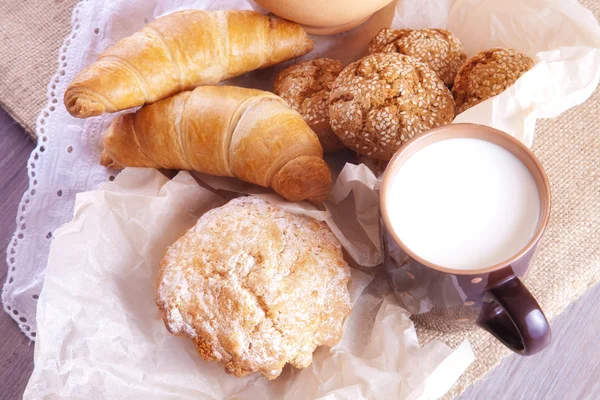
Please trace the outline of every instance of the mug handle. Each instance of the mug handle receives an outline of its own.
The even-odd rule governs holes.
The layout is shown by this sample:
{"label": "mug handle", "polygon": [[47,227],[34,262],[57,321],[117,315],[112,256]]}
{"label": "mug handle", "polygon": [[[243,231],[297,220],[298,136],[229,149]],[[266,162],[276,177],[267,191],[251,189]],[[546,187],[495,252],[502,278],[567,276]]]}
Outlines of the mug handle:
{"label": "mug handle", "polygon": [[549,324],[539,305],[532,295],[518,277],[512,276],[486,291],[484,298],[492,298],[490,302],[484,302],[477,321],[478,325],[490,333],[513,351],[521,355],[532,355],[544,349],[551,340],[551,332]]}

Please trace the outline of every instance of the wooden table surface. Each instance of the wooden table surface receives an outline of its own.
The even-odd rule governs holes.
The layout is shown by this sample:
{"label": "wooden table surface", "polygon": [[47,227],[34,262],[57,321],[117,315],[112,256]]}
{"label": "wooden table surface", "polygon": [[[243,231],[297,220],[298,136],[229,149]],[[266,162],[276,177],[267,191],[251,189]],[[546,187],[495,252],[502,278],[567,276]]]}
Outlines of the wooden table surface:
{"label": "wooden table surface", "polygon": [[[509,356],[493,371],[481,381],[467,389],[460,400],[486,400],[491,399],[522,400],[565,400],[600,399],[600,286],[595,286],[552,322],[553,341],[549,348],[540,354],[530,357]],[[0,109],[0,192],[0,284],[4,284],[6,276],[6,249],[15,227],[15,217],[19,200],[27,187],[26,161],[34,145],[19,126],[15,124],[5,112]],[[0,311],[0,400],[13,400],[21,397],[33,367],[33,344],[21,333],[16,324],[5,312]]]}
{"label": "wooden table surface", "polygon": [[[0,108],[0,172],[0,226],[0,284],[4,285],[7,273],[6,250],[16,226],[16,213],[20,199],[28,185],[26,162],[30,152],[34,149],[35,145],[18,125]],[[33,368],[33,344],[21,332],[17,325],[9,315],[2,309],[0,313],[0,400],[11,400],[20,398]]]}

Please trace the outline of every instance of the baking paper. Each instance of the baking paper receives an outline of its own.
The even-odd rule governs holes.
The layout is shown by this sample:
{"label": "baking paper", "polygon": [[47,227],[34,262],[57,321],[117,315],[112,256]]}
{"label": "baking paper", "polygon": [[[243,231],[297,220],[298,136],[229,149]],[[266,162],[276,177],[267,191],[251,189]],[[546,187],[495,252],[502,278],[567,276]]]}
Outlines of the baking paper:
{"label": "baking paper", "polygon": [[[181,172],[170,181],[157,170],[132,168],[124,170],[112,183],[105,184],[98,190],[77,195],[73,220],[55,232],[43,289],[38,302],[38,339],[35,345],[35,367],[23,399],[59,398],[64,399],[234,399],[381,398],[416,398],[430,390],[447,391],[473,359],[473,353],[467,343],[454,351],[438,341],[419,348],[414,327],[407,311],[400,306],[385,280],[373,273],[365,273],[353,267],[349,290],[354,304],[352,313],[345,323],[342,340],[334,348],[319,347],[315,353],[311,366],[301,371],[288,366],[279,378],[270,382],[259,373],[240,378],[226,374],[222,364],[204,361],[197,353],[192,341],[168,333],[155,302],[156,273],[166,248],[194,224],[202,213],[226,202],[222,197],[200,186],[188,172]],[[432,376],[439,376],[433,382],[427,380]],[[448,363],[453,373],[447,375]]]}

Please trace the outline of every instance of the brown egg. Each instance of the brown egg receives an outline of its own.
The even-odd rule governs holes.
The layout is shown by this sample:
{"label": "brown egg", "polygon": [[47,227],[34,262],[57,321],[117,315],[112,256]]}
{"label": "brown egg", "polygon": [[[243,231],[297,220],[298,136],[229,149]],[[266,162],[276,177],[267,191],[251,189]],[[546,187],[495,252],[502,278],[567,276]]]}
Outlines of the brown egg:
{"label": "brown egg", "polygon": [[256,0],[257,3],[280,17],[302,24],[305,29],[308,33],[319,35],[328,35],[343,32],[351,29],[359,25],[368,19],[371,15],[391,2],[393,0],[372,0],[368,1],[358,0]]}

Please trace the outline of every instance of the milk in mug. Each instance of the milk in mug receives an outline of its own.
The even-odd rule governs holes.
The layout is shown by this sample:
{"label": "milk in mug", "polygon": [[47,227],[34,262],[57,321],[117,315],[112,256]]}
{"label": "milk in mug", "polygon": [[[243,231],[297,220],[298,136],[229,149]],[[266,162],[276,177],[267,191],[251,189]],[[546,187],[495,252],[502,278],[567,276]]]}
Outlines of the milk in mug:
{"label": "milk in mug", "polygon": [[523,249],[533,237],[537,228],[540,211],[539,195],[534,179],[523,163],[509,151],[498,145],[481,139],[465,138],[455,138],[439,141],[419,150],[402,165],[392,178],[387,196],[389,221],[401,241],[416,255],[436,265],[457,270],[474,270],[492,266],[507,260]]}

